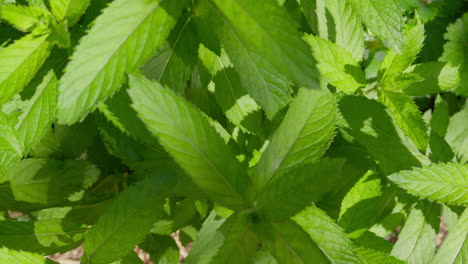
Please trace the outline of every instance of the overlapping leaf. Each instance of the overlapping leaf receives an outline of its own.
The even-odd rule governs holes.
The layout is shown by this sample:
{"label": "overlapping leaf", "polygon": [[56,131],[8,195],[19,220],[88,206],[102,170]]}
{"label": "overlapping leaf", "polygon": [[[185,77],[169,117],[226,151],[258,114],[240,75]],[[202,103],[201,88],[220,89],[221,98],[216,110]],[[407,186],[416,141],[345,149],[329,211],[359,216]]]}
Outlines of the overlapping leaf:
{"label": "overlapping leaf", "polygon": [[449,234],[436,255],[432,262],[432,263],[437,264],[462,264],[468,262],[468,209],[466,209],[460,217],[453,229],[449,231]]}
{"label": "overlapping leaf", "polygon": [[[82,38],[66,68],[66,72],[61,79],[59,88],[60,92],[58,104],[59,111],[58,113],[59,123],[70,124],[83,120],[86,115],[97,107],[100,102],[106,99],[119,89],[126,73],[136,69],[155,53],[158,47],[162,45],[171,28],[174,26],[183,6],[184,1],[172,1],[118,0],[112,2],[96,20],[87,35]],[[120,30],[109,30],[111,26]]]}
{"label": "overlapping leaf", "polygon": [[347,0],[356,10],[361,17],[366,26],[378,37],[387,42],[389,46],[399,53],[403,50],[404,42],[404,36],[402,31],[404,23],[401,10],[396,4],[395,0],[382,1],[378,0]]}
{"label": "overlapping leaf", "polygon": [[398,76],[412,64],[421,50],[422,48],[425,36],[424,35],[424,27],[421,21],[418,18],[415,25],[408,26],[405,30],[405,40],[403,49],[401,53],[391,50],[387,53],[384,60],[380,66],[379,79],[379,84],[388,89],[395,89],[394,84],[396,77]]}
{"label": "overlapping leaf", "polygon": [[99,175],[99,171],[96,166],[86,161],[70,160],[63,161],[57,160],[51,160],[40,158],[36,159],[24,159],[0,176],[0,209],[17,209],[28,210],[61,205],[74,202],[82,198],[78,193],[88,188],[97,181]]}
{"label": "overlapping leaf", "polygon": [[312,35],[306,35],[305,38],[306,42],[310,45],[313,53],[318,62],[317,66],[322,76],[329,80],[330,83],[345,93],[351,94],[362,86],[363,86],[364,74],[355,60],[345,49],[331,42]]}
{"label": "overlapping leaf", "polygon": [[26,107],[22,109],[22,113],[19,117],[15,127],[18,132],[18,138],[24,145],[24,152],[25,154],[39,142],[50,128],[51,125],[55,119],[57,99],[57,80],[55,75],[53,72],[49,72],[44,78],[41,84],[37,88],[35,95],[28,101]]}
{"label": "overlapping leaf", "polygon": [[468,72],[468,67],[465,66],[467,60],[466,55],[467,36],[468,32],[465,28],[468,21],[468,13],[465,13],[461,18],[457,19],[454,23],[449,25],[446,33],[444,36],[447,41],[444,46],[444,51],[440,59],[441,61],[449,63],[454,66],[458,66],[461,78],[460,87],[455,90],[455,94],[456,93],[467,96],[468,94],[468,78],[466,77]]}
{"label": "overlapping leaf", "polygon": [[301,264],[310,262],[313,263],[330,263],[329,259],[321,249],[315,244],[304,230],[294,222],[290,220],[287,220],[282,222],[265,222],[260,225],[255,226],[255,230],[258,234],[264,246],[276,260],[279,263]]}
{"label": "overlapping leaf", "polygon": [[330,93],[306,88],[302,88],[299,92],[295,100],[291,105],[285,117],[280,126],[272,137],[270,143],[265,151],[264,151],[252,177],[256,190],[260,191],[266,187],[269,183],[274,181],[281,177],[281,174],[289,169],[317,161],[325,151],[331,143],[335,133],[336,114],[337,114],[335,99]]}
{"label": "overlapping leaf", "polygon": [[396,123],[403,131],[407,136],[411,138],[418,148],[423,151],[427,148],[428,140],[428,130],[419,110],[411,97],[397,91],[385,90],[380,91],[379,99],[390,111]]}
{"label": "overlapping leaf", "polygon": [[211,32],[210,28],[214,28],[215,33],[223,45],[247,90],[265,111],[268,117],[272,119],[278,111],[286,106],[291,99],[290,92],[290,84],[292,80],[302,86],[311,87],[318,87],[317,71],[314,66],[314,60],[286,13],[273,1],[236,1],[204,0],[199,8],[202,21],[199,26],[200,30],[209,32],[204,34],[208,37]]}
{"label": "overlapping leaf", "polygon": [[440,205],[426,203],[412,209],[398,237],[398,240],[395,244],[392,250],[391,255],[410,264],[422,264],[429,263],[435,254],[437,245],[436,236],[438,232],[438,215],[440,211]]}
{"label": "overlapping leaf", "polygon": [[90,3],[90,0],[51,0],[50,3],[51,10],[53,14],[58,21],[63,21],[61,20],[67,19],[68,23],[68,27],[74,25],[84,13],[86,9]]}
{"label": "overlapping leaf", "polygon": [[345,0],[318,0],[304,0],[300,2],[304,8],[304,12],[311,27],[315,28],[316,22],[319,26],[319,36],[335,43],[346,50],[357,61],[361,61],[364,54],[364,34],[360,17],[356,10],[352,7],[350,3]]}
{"label": "overlapping leaf", "polygon": [[24,222],[25,221],[0,221],[0,245],[15,250],[23,250],[47,255],[59,252],[65,252],[75,248],[82,243],[84,235],[88,228],[77,223],[64,219],[48,219],[48,220]]}
{"label": "overlapping leaf", "polygon": [[14,94],[20,92],[33,77],[49,55],[52,45],[47,41],[48,35],[36,36],[30,33],[7,47],[0,50],[0,61],[2,62],[0,65],[0,105],[12,98]]}
{"label": "overlapping leaf", "polygon": [[324,253],[331,263],[361,263],[356,250],[352,242],[338,225],[324,212],[314,205],[308,207],[296,215],[290,218],[303,228],[311,238]]}
{"label": "overlapping leaf", "polygon": [[85,242],[83,246],[85,253],[84,259],[93,264],[108,263],[117,260],[125,255],[132,250],[135,245],[142,241],[145,236],[162,213],[162,207],[164,200],[171,193],[177,177],[172,173],[167,173],[160,175],[150,175],[144,180],[131,187],[116,197],[109,205],[104,213],[98,221],[86,235]]}
{"label": "overlapping leaf", "polygon": [[231,207],[239,209],[247,205],[249,194],[248,186],[249,178],[235,158],[231,151],[225,144],[209,121],[200,111],[168,89],[162,87],[157,83],[148,80],[141,76],[130,76],[130,88],[129,92],[134,108],[152,133],[157,136],[163,146],[202,189],[215,200]]}

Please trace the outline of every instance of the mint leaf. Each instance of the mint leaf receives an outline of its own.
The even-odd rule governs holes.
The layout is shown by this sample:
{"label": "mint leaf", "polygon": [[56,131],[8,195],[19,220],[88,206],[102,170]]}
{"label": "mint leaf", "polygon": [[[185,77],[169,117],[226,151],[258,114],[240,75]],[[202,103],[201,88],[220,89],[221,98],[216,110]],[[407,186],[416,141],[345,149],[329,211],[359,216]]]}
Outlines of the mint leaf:
{"label": "mint leaf", "polygon": [[147,178],[118,195],[109,205],[96,224],[86,235],[85,242],[83,246],[85,254],[83,258],[92,263],[108,263],[116,260],[126,255],[138,243],[142,241],[144,237],[149,231],[154,222],[160,217],[164,200],[171,192],[176,180],[175,175],[171,173],[156,175],[149,175]]}
{"label": "mint leaf", "polygon": [[[183,2],[175,1],[150,1],[140,0],[136,1],[124,0],[120,0],[112,2],[96,20],[87,35],[81,39],[66,68],[66,72],[60,80],[58,106],[58,119],[60,123],[69,125],[84,119],[89,112],[94,110],[100,102],[106,99],[119,89],[124,79],[124,74],[136,69],[148,59],[163,42],[170,30],[175,24],[178,16],[183,6]],[[110,26],[120,29],[108,31]]]}
{"label": "mint leaf", "polygon": [[[228,206],[235,208],[242,208],[247,205],[249,193],[247,189],[249,178],[235,158],[231,151],[225,144],[205,116],[196,108],[178,96],[172,91],[146,79],[141,76],[131,75],[130,80],[130,88],[129,92],[134,108],[152,133],[157,136],[163,146],[181,166],[193,180],[198,185],[214,199]],[[174,114],[179,116],[174,118]]]}
{"label": "mint leaf", "polygon": [[256,166],[252,178],[256,189],[259,193],[271,183],[281,177],[282,173],[292,168],[317,161],[323,154],[330,144],[335,134],[336,110],[336,105],[334,97],[328,92],[302,88],[294,101],[291,105],[282,123],[270,140],[271,142],[263,153],[259,162]]}
{"label": "mint leaf", "polygon": [[450,163],[446,164],[440,164],[422,168],[418,168],[408,171],[403,171],[390,175],[388,178],[412,194],[435,201],[452,204],[457,204],[464,205],[468,204],[468,194],[466,191],[466,187],[468,180],[468,166],[454,163]]}

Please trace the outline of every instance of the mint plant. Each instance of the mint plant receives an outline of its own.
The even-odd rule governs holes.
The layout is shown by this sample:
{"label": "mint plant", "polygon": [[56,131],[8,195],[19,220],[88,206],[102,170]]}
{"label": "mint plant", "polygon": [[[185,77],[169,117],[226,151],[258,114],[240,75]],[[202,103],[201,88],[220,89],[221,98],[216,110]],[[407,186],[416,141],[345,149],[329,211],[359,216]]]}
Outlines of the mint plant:
{"label": "mint plant", "polygon": [[[134,252],[136,246],[149,254],[153,263],[282,263],[393,263],[426,264],[468,263],[468,77],[465,65],[467,5],[464,1],[372,0],[104,0],[2,0],[0,8],[0,263],[54,264],[47,256],[83,246],[82,264],[143,263]],[[180,244],[190,247],[188,257],[179,256]],[[440,240],[444,228],[449,234]],[[177,233],[177,243],[171,236]]]}

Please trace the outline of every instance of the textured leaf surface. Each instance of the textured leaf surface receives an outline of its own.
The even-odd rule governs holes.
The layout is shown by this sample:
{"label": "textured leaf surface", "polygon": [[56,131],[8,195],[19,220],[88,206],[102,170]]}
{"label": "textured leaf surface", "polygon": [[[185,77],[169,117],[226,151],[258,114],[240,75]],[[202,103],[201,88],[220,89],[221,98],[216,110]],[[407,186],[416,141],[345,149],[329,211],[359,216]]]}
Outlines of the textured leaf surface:
{"label": "textured leaf surface", "polygon": [[322,196],[328,192],[333,192],[335,187],[340,183],[345,163],[343,159],[334,158],[336,159],[325,158],[316,163],[300,167],[289,171],[271,182],[258,197],[257,206],[266,210],[270,211],[274,219],[286,219],[296,214],[312,203],[318,201]]}
{"label": "textured leaf surface", "polygon": [[422,48],[425,36],[424,35],[424,27],[421,21],[417,20],[415,25],[409,26],[405,29],[405,40],[402,52],[398,53],[394,50],[390,50],[386,55],[384,60],[380,66],[380,75],[379,81],[382,86],[389,89],[396,89],[393,85],[395,77],[397,77],[413,63]]}
{"label": "textured leaf surface", "polygon": [[48,220],[36,221],[32,222],[12,221],[0,221],[0,246],[4,246],[11,249],[18,250],[24,250],[38,253],[46,255],[53,254],[59,252],[65,252],[75,248],[83,242],[84,233],[88,229],[79,224],[63,219],[50,219]]}
{"label": "textured leaf surface", "polygon": [[40,158],[24,159],[4,173],[0,178],[0,209],[21,209],[26,210],[35,209],[66,204],[75,201],[80,197],[74,197],[77,193],[88,188],[97,181],[99,175],[99,171],[96,166],[86,161],[72,160],[60,161],[62,160],[52,160]]}
{"label": "textured leaf surface", "polygon": [[25,154],[39,142],[50,128],[55,119],[57,98],[57,78],[53,72],[49,72],[44,78],[41,84],[37,88],[35,95],[28,101],[26,107],[22,109],[22,113],[19,117],[15,127],[18,132],[18,139],[24,143],[24,152]]}
{"label": "textured leaf surface", "polygon": [[455,226],[452,230],[450,230],[448,235],[432,262],[432,263],[437,264],[462,264],[467,263],[468,259],[468,209],[465,209],[463,213],[460,217]]}
{"label": "textured leaf surface", "polygon": [[466,25],[468,22],[468,13],[465,13],[462,17],[456,20],[455,23],[449,25],[447,29],[447,33],[443,36],[448,40],[444,46],[444,51],[439,61],[441,61],[449,63],[454,66],[459,66],[459,70],[461,79],[460,87],[454,91],[458,94],[468,96],[468,68],[465,64],[467,63],[467,50],[466,52],[468,30],[466,30]]}
{"label": "textured leaf surface", "polygon": [[315,263],[331,263],[323,251],[315,244],[304,230],[294,222],[290,220],[287,220],[282,222],[265,222],[261,225],[256,226],[255,230],[258,234],[264,246],[276,260],[279,263],[301,264],[310,262]]}
{"label": "textured leaf surface", "polygon": [[465,207],[468,203],[468,166],[460,164],[452,164],[443,164],[433,165],[423,168],[418,168],[408,171],[402,171],[389,176],[390,181],[391,180],[412,194],[424,198],[431,200],[445,203],[465,205]]}
{"label": "textured leaf surface", "polygon": [[421,78],[421,80],[410,84],[410,85],[404,88],[404,92],[408,95],[413,96],[423,96],[423,95],[439,93],[445,91],[455,88],[460,84],[460,76],[458,67],[455,67],[447,63],[437,62],[429,62],[425,63],[418,64],[412,67],[411,73],[416,74]]}
{"label": "textured leaf surface", "polygon": [[2,263],[17,264],[26,264],[24,263],[33,264],[51,264],[55,263],[55,262],[40,255],[28,252],[22,251],[16,251],[5,248],[1,248],[0,251],[0,262]]}
{"label": "textured leaf surface", "polygon": [[0,50],[0,61],[2,62],[0,65],[0,104],[1,104],[9,100],[15,94],[21,91],[34,76],[49,55],[51,48],[51,44],[47,40],[47,35],[36,37],[30,33],[7,47]]}
{"label": "textured leaf surface", "polygon": [[410,137],[419,149],[424,151],[427,147],[429,141],[427,128],[419,110],[411,97],[399,92],[388,90],[380,90],[380,100],[390,111],[397,124],[409,138]]}
{"label": "textured leaf surface", "polygon": [[280,126],[272,137],[270,143],[267,148],[263,153],[261,158],[255,169],[253,180],[256,190],[260,192],[266,186],[277,178],[281,177],[282,172],[308,163],[312,163],[318,160],[329,146],[335,134],[336,112],[336,104],[333,95],[327,92],[305,88],[301,88],[295,100],[291,105],[287,113]]}
{"label": "textured leaf surface", "polygon": [[31,32],[37,24],[37,23],[41,21],[41,16],[47,15],[47,12],[43,9],[37,7],[31,6],[26,6],[10,4],[2,6],[2,14],[1,19],[5,20],[16,28],[22,31],[27,32]]}
{"label": "textured leaf surface", "polygon": [[403,51],[404,41],[404,36],[402,30],[404,25],[404,21],[400,9],[394,0],[385,1],[375,0],[347,0],[356,10],[360,14],[363,21],[368,28],[378,37],[387,42],[388,42],[389,46],[399,52]]}
{"label": "textured leaf surface", "polygon": [[167,43],[160,48],[154,57],[149,60],[142,68],[142,73],[149,78],[159,82],[164,86],[168,86],[179,94],[184,94],[189,79],[196,60],[198,41],[193,24],[190,19],[180,21],[171,32],[168,38]]}
{"label": "textured leaf surface", "polygon": [[225,144],[214,128],[200,111],[168,89],[148,80],[141,76],[130,76],[130,88],[129,92],[134,108],[152,133],[158,137],[161,143],[193,180],[200,187],[215,200],[233,208],[243,208],[247,203],[247,185],[249,178],[235,158],[231,151]]}
{"label": "textured leaf surface", "polygon": [[74,25],[84,13],[86,9],[90,3],[90,0],[51,0],[50,3],[51,10],[56,19],[59,21],[66,19],[68,20],[68,26]]}
{"label": "textured leaf surface", "polygon": [[311,238],[329,259],[330,263],[360,263],[360,261],[355,248],[352,242],[338,225],[324,212],[313,205],[308,207],[296,215],[291,218],[295,222],[304,229]]}
{"label": "textured leaf surface", "polygon": [[330,81],[330,83],[342,91],[349,94],[354,92],[362,86],[361,82],[364,80],[364,74],[355,60],[345,49],[331,42],[312,35],[306,35],[305,38],[306,42],[310,45],[313,53],[318,63],[317,67],[322,75],[323,76]]}
{"label": "textured leaf surface", "polygon": [[[136,69],[150,57],[164,41],[170,30],[174,26],[183,5],[183,1],[174,1],[118,0],[112,2],[94,22],[92,27],[87,35],[81,39],[61,79],[59,88],[60,92],[58,104],[59,111],[58,113],[59,123],[70,124],[83,120],[87,113],[95,109],[99,103],[107,98],[119,89],[126,73]],[[120,30],[109,30],[111,26]]]}
{"label": "textured leaf surface", "polygon": [[[253,259],[258,245],[258,240],[253,232],[246,216],[242,214],[235,214],[224,221],[218,220],[211,215],[203,227],[211,230],[201,230],[199,236],[195,241],[194,250],[197,246],[196,251],[190,253],[186,263],[206,264],[213,263],[213,264],[244,263],[248,264],[253,263]],[[218,226],[219,222],[223,224]],[[198,241],[199,245],[195,246]],[[204,232],[202,237],[202,232]]]}
{"label": "textured leaf surface", "polygon": [[8,118],[4,113],[0,111],[0,172],[6,169],[12,162],[21,158],[23,151],[23,146],[22,142],[18,138],[18,134],[12,126]]}
{"label": "textured leaf surface", "polygon": [[305,16],[312,28],[318,27],[319,31],[319,37],[332,41],[347,51],[357,61],[361,61],[364,54],[364,35],[360,17],[356,10],[352,7],[350,3],[345,0],[304,0],[300,2],[304,10]]}
{"label": "textured leaf surface", "polygon": [[393,198],[384,196],[383,193],[380,177],[375,171],[370,170],[347,192],[341,203],[341,207],[339,215],[338,222],[348,234],[352,238],[360,236],[365,231],[371,227],[378,220],[377,216],[383,212],[389,211],[387,209]]}
{"label": "textured leaf surface", "polygon": [[327,10],[329,11],[333,19],[334,20],[329,22],[334,24],[335,28],[334,30],[330,30],[331,32],[335,31],[335,37],[332,36],[330,39],[350,53],[356,61],[361,61],[364,53],[364,36],[360,17],[356,10],[352,7],[350,3],[345,0],[327,0],[325,2]]}
{"label": "textured leaf surface", "polygon": [[406,262],[397,259],[393,257],[388,255],[383,252],[367,248],[359,247],[358,246],[357,250],[360,256],[363,261],[363,264],[372,264],[376,263],[383,264],[406,264]]}
{"label": "textured leaf surface", "polygon": [[200,263],[209,263],[215,256],[220,247],[222,246],[224,237],[222,233],[218,230],[223,224],[227,220],[217,215],[215,211],[212,211],[206,219],[203,224],[194,242],[193,246],[187,259],[187,264]]}
{"label": "textured leaf surface", "polygon": [[215,27],[216,34],[222,43],[242,81],[251,95],[262,106],[270,120],[281,109],[287,105],[291,99],[290,92],[290,80],[306,87],[318,87],[318,74],[314,64],[314,60],[287,14],[273,1],[262,1],[206,0],[200,9],[206,20],[204,27]]}
{"label": "textured leaf surface", "polygon": [[468,120],[468,105],[465,105],[464,108],[457,113],[453,115],[450,119],[449,125],[447,129],[447,133],[445,138],[455,152],[457,152],[460,157],[462,162],[468,161],[468,122],[465,121]]}
{"label": "textured leaf surface", "polygon": [[[356,96],[344,96],[339,103],[339,108],[344,119],[341,125],[345,133],[348,133],[356,139],[369,153],[375,159],[385,175],[405,169],[409,169],[420,166],[420,162],[409,150],[403,143],[395,128],[391,119],[383,106],[375,101]],[[355,107],[359,104],[359,108]]]}
{"label": "textured leaf surface", "polygon": [[435,254],[437,243],[436,236],[438,232],[439,223],[438,218],[440,211],[440,206],[433,204],[426,204],[428,205],[413,208],[410,213],[398,237],[398,241],[395,244],[391,252],[391,255],[410,264],[421,264],[430,263]]}
{"label": "textured leaf surface", "polygon": [[153,225],[161,215],[164,200],[171,192],[176,180],[176,176],[171,173],[160,175],[151,175],[142,181],[124,191],[111,202],[104,213],[93,228],[88,232],[83,246],[85,253],[84,258],[91,263],[95,264],[112,262],[124,256],[133,249],[135,245],[142,241]]}

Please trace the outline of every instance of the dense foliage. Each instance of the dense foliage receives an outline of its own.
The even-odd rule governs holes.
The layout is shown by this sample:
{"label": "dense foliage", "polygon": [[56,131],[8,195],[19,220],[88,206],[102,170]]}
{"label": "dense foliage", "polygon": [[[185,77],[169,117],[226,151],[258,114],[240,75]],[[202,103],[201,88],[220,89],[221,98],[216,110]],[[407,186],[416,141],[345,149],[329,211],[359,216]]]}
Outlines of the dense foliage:
{"label": "dense foliage", "polygon": [[[125,263],[143,263],[132,250],[137,246],[150,254],[154,263],[179,263],[179,247],[170,235],[177,231],[179,243],[193,244],[185,263],[287,264],[292,263],[357,263],[468,264],[468,66],[468,4],[460,0],[42,0],[3,0],[1,7],[0,46],[0,263],[54,263],[44,256],[84,246],[83,264]],[[448,237],[440,238],[439,228],[448,229]]]}

